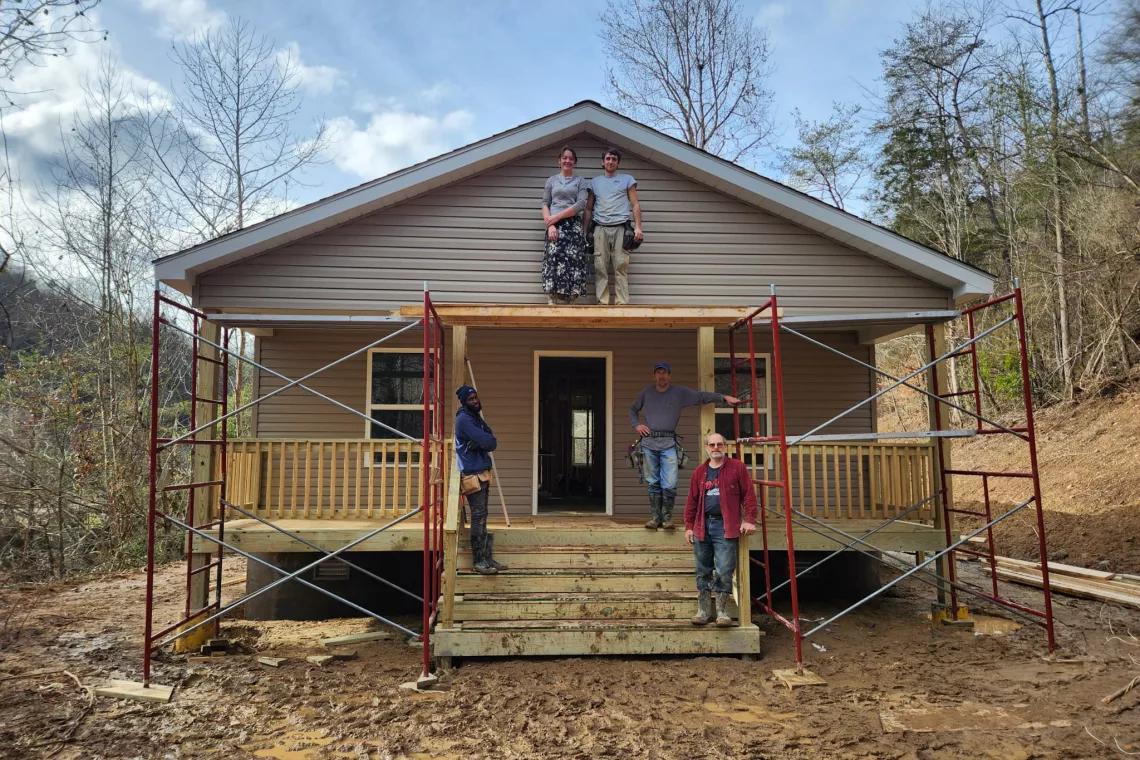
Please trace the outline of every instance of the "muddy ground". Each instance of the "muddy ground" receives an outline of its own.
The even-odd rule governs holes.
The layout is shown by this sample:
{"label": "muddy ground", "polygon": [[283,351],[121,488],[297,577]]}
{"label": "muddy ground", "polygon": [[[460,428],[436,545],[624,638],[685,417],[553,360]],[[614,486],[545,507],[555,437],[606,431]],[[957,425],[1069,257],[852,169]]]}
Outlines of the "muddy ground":
{"label": "muddy ground", "polygon": [[[398,688],[418,673],[420,653],[400,637],[356,646],[358,658],[317,668],[303,658],[322,652],[316,638],[367,630],[365,621],[227,623],[224,630],[243,651],[200,663],[170,655],[157,664],[155,682],[177,686],[172,703],[156,704],[90,698],[88,688],[108,678],[139,678],[144,576],[129,573],[50,588],[7,589],[0,598],[0,758],[96,760],[107,758],[275,758],[279,760],[414,758],[1075,758],[1120,756],[1140,749],[1140,688],[1105,706],[1100,700],[1138,676],[1140,617],[1133,611],[1065,597],[1057,598],[1059,654],[1048,661],[1042,630],[1030,624],[1013,631],[1009,620],[988,620],[976,631],[933,625],[924,617],[932,597],[928,586],[907,582],[818,636],[805,655],[828,685],[789,690],[772,678],[772,669],[793,663],[791,637],[768,618],[755,617],[767,631],[762,660],[751,663],[732,657],[466,661],[446,676],[440,694],[420,695]],[[160,620],[174,620],[183,577],[173,565],[160,574]],[[840,608],[837,600],[806,604],[801,616],[815,620]],[[289,658],[278,670],[256,664],[258,654]],[[1015,599],[1040,605],[1036,590],[1011,588]],[[975,565],[962,564],[964,575],[980,582]]]}

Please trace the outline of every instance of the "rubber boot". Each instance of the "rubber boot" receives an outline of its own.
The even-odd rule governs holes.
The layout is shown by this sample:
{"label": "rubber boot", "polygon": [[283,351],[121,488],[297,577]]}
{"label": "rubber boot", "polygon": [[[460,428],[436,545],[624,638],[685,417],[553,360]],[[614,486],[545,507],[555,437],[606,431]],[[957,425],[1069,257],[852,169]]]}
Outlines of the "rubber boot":
{"label": "rubber boot", "polygon": [[510,569],[507,566],[500,563],[495,560],[493,555],[494,547],[494,534],[489,533],[486,537],[486,544],[487,548],[486,553],[486,560],[489,566],[500,572]]}
{"label": "rubber boot", "polygon": [[483,575],[492,575],[497,574],[497,570],[488,563],[488,537],[485,535],[479,538],[472,537],[471,541],[473,558],[474,563],[473,568],[474,572]]}
{"label": "rubber boot", "polygon": [[673,508],[674,510],[675,495],[663,495],[661,501],[661,528],[670,531],[675,530],[675,526],[672,520]]}
{"label": "rubber boot", "polygon": [[730,592],[718,592],[716,595],[716,627],[732,627],[733,623],[732,619],[728,612],[729,602],[731,597]]}
{"label": "rubber boot", "polygon": [[691,618],[692,625],[703,626],[708,624],[712,621],[713,615],[713,604],[712,595],[709,590],[700,590],[698,597],[698,607],[697,614]]}
{"label": "rubber boot", "polygon": [[651,519],[645,523],[645,529],[656,530],[663,522],[661,514],[662,502],[662,498],[661,494],[654,493],[650,493],[649,498],[651,513]]}

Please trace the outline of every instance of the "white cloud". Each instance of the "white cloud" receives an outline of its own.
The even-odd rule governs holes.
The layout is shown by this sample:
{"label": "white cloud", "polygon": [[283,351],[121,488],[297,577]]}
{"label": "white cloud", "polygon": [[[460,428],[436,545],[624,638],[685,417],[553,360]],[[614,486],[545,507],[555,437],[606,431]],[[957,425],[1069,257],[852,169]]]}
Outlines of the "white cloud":
{"label": "white cloud", "polygon": [[760,7],[757,13],[754,20],[755,25],[771,29],[778,26],[790,16],[792,10],[790,4],[783,2],[770,2]]}
{"label": "white cloud", "polygon": [[398,106],[389,104],[374,109],[366,126],[361,129],[353,118],[343,116],[329,120],[328,125],[332,132],[332,154],[335,165],[342,170],[370,180],[448,151],[466,142],[474,116],[467,110],[454,110],[440,117],[410,112]]}
{"label": "white cloud", "polygon": [[226,21],[228,15],[223,11],[210,8],[205,0],[139,0],[140,7],[147,12],[157,14],[159,18],[159,25],[157,31],[160,36],[172,39],[188,39],[208,29],[218,27]]}
{"label": "white cloud", "polygon": [[299,44],[293,41],[278,53],[283,67],[290,67],[295,73],[303,90],[311,94],[327,94],[345,85],[346,79],[343,72],[334,67],[321,65],[309,66],[304,63],[301,57]]}

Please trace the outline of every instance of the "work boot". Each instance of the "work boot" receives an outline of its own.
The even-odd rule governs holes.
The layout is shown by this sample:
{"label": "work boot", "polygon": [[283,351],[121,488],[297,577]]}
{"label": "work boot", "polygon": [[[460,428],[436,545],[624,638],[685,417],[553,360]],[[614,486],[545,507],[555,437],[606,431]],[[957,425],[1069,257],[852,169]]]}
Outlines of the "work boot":
{"label": "work boot", "polygon": [[495,560],[493,555],[494,545],[494,538],[493,534],[487,534],[486,539],[487,550],[486,553],[486,560],[489,566],[493,568],[497,571],[505,571],[509,569],[507,566],[500,563]]}
{"label": "work boot", "polygon": [[672,521],[672,516],[674,508],[675,496],[667,495],[663,495],[661,501],[661,528],[665,530],[671,531],[675,529],[675,525]]}
{"label": "work boot", "polygon": [[493,575],[498,573],[498,570],[489,564],[488,558],[489,554],[487,536],[479,537],[472,537],[471,542],[473,561],[473,571],[482,575]]}
{"label": "work boot", "polygon": [[649,498],[651,513],[651,519],[645,523],[645,528],[652,530],[656,530],[664,522],[661,516],[662,498],[661,494],[654,493],[650,493]]}
{"label": "work boot", "polygon": [[733,627],[733,622],[728,610],[730,596],[730,592],[718,592],[716,595],[716,627]]}
{"label": "work boot", "polygon": [[712,595],[709,590],[700,590],[698,597],[698,613],[691,618],[691,624],[699,626],[704,626],[711,622],[713,615],[713,604]]}

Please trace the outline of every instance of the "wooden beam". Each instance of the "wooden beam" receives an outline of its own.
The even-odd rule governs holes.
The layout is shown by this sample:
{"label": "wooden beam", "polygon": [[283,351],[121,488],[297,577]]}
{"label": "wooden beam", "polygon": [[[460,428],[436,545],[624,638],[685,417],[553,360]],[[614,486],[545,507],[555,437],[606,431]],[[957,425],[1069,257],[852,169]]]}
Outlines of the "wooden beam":
{"label": "wooden beam", "polygon": [[468,384],[468,376],[466,364],[468,345],[467,327],[463,325],[450,326],[452,333],[452,341],[451,352],[452,364],[449,390],[455,390],[464,385]]}
{"label": "wooden beam", "polygon": [[[704,392],[715,392],[714,330],[713,326],[702,326],[698,328],[697,345],[697,356],[698,390]],[[704,404],[699,407],[699,426],[698,447],[700,451],[699,461],[707,460],[707,451],[705,447],[705,437],[715,430],[715,404]]]}
{"label": "wooden beam", "polygon": [[[952,441],[935,438],[935,455],[931,457],[932,493],[939,494],[942,488],[938,468],[952,469]],[[927,401],[929,430],[946,430],[951,428],[950,413],[952,408],[942,403],[936,415],[936,406],[940,403],[926,396]],[[948,349],[946,324],[937,324],[929,327],[933,336],[933,346],[927,341],[927,362],[945,354]],[[936,382],[940,395],[949,392],[949,364],[944,359],[927,372],[927,387],[933,389]],[[934,500],[934,527],[944,531],[946,523],[951,522],[951,536],[953,532],[952,521],[944,508],[943,497],[939,495]],[[945,507],[954,508],[951,476],[946,477]],[[942,577],[947,577],[947,563],[944,557],[936,561],[936,573]],[[938,602],[945,604],[949,595],[949,588],[943,584],[938,587]],[[940,549],[944,549],[946,543],[944,538]]]}
{"label": "wooden beam", "polygon": [[760,633],[756,625],[728,628],[698,627],[683,623],[674,627],[619,627],[554,630],[498,629],[475,630],[438,628],[432,637],[436,656],[559,656],[592,654],[597,655],[704,654],[755,654],[760,652]]}
{"label": "wooden beam", "polygon": [[[529,328],[547,327],[574,328],[651,329],[697,327],[711,325],[729,325],[753,312],[755,307],[741,306],[692,307],[670,306],[560,306],[530,305],[520,306],[465,304],[436,304],[435,308],[443,322],[451,326],[483,326]],[[403,305],[401,315],[409,317],[422,316],[422,305]]]}
{"label": "wooden beam", "polygon": [[[198,383],[197,394],[200,399],[216,399],[220,390],[219,376],[221,367],[212,360],[220,359],[220,351],[202,341],[199,345],[199,359],[197,369]],[[218,475],[217,446],[196,445],[191,447],[191,482],[213,481]],[[220,492],[217,486],[193,489],[195,504],[194,524],[203,524],[216,519]],[[192,577],[189,591],[191,613],[203,608],[209,603],[208,595],[211,572],[199,572]],[[220,407],[216,404],[194,401],[196,422],[199,426],[217,418]],[[199,334],[206,340],[219,343],[220,330],[218,324],[204,320],[199,327]],[[191,564],[195,567],[204,566],[211,561],[210,545],[205,552],[198,553],[191,557]],[[216,439],[220,437],[216,426],[202,431],[198,436],[208,439]]]}

